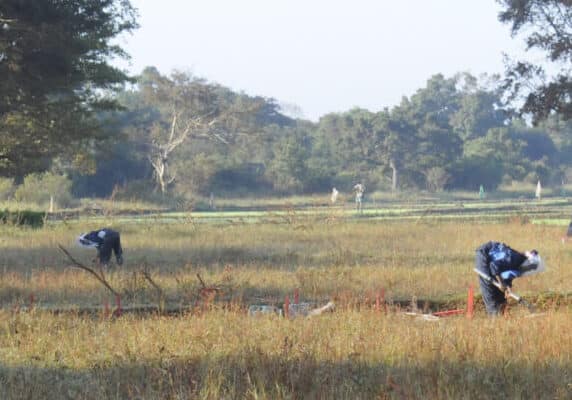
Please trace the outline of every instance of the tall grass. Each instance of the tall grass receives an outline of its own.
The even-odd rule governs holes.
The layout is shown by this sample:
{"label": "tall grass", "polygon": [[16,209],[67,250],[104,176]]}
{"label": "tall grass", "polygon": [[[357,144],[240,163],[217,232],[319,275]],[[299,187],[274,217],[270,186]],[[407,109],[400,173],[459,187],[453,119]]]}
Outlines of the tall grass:
{"label": "tall grass", "polygon": [[434,323],[422,322],[397,315],[347,310],[315,319],[290,321],[275,317],[247,318],[234,311],[217,311],[176,319],[158,317],[143,319],[125,317],[116,321],[95,320],[66,316],[57,317],[39,314],[0,315],[3,334],[0,339],[2,354],[0,396],[7,399],[20,398],[48,399],[61,398],[88,399],[117,398],[174,399],[197,398],[213,399],[256,398],[273,399],[296,398],[353,399],[362,398],[469,399],[507,398],[560,399],[569,398],[572,337],[569,314],[555,311],[537,318],[489,319],[449,319]]}
{"label": "tall grass", "polygon": [[[122,224],[111,218],[107,224],[121,231],[127,264],[108,274],[109,281],[120,293],[129,293],[123,304],[157,303],[157,294],[139,272],[149,271],[170,302],[192,305],[200,288],[197,272],[206,283],[223,289],[215,303],[175,317],[126,315],[112,320],[98,313],[89,317],[68,313],[59,315],[41,311],[14,312],[19,304],[27,304],[31,294],[39,305],[100,305],[111,299],[105,288],[83,271],[73,267],[56,245],[60,243],[71,249],[73,256],[88,265],[95,252],[71,247],[77,233],[99,227],[91,222],[65,222],[37,230],[8,227],[1,232],[0,252],[0,399],[100,399],[104,398],[185,399],[292,399],[307,398],[376,399],[473,399],[506,398],[563,399],[571,397],[572,335],[566,297],[570,291],[572,251],[560,241],[563,227],[531,224],[520,218],[506,224],[426,220],[387,222],[364,219],[312,218],[294,214],[280,223],[178,224]],[[383,287],[387,301],[419,298],[452,307],[464,307],[468,285],[477,284],[473,269],[474,249],[481,243],[492,239],[506,242],[518,249],[537,248],[549,266],[546,274],[516,280],[514,290],[537,303],[544,313],[536,317],[514,305],[506,318],[488,319],[478,297],[476,318],[452,317],[433,322],[419,320],[400,313],[375,312],[372,299]],[[337,305],[336,312],[311,319],[288,320],[275,316],[247,317],[245,305],[264,302],[279,303],[299,287],[302,301],[321,303],[333,298]],[[565,308],[550,302],[556,293]]]}
{"label": "tall grass", "polygon": [[[522,223],[519,219],[507,224],[482,224],[471,222],[386,222],[361,219],[332,221],[301,218],[291,223],[275,224],[238,224],[216,225],[169,224],[125,225],[109,224],[122,232],[126,264],[110,274],[108,279],[120,289],[135,285],[133,274],[143,269],[148,270],[173,298],[192,280],[197,284],[196,272],[212,283],[231,279],[235,294],[245,298],[269,294],[282,298],[297,287],[302,288],[304,295],[320,301],[342,291],[349,291],[356,296],[368,290],[386,288],[394,297],[405,298],[412,296],[438,298],[463,293],[469,284],[475,283],[473,269],[474,249],[483,242],[490,240],[504,241],[518,249],[537,248],[549,266],[548,272],[540,276],[520,279],[515,288],[524,293],[546,291],[569,293],[569,266],[572,254],[567,246],[560,242],[563,227]],[[35,294],[39,301],[75,303],[85,301],[100,301],[106,290],[79,269],[73,267],[56,245],[61,244],[70,249],[75,258],[89,265],[96,252],[73,247],[75,238],[80,232],[95,229],[97,225],[68,223],[39,230],[7,228],[3,231],[0,258],[0,303],[5,304],[15,300],[12,293]]]}

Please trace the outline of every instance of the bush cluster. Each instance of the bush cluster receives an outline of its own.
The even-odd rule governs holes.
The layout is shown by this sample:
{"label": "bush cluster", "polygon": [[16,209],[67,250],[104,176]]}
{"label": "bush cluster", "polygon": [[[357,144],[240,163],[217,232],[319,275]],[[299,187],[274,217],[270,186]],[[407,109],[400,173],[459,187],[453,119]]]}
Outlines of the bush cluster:
{"label": "bush cluster", "polygon": [[5,224],[17,225],[22,226],[28,226],[38,228],[43,226],[46,214],[45,212],[32,211],[28,210],[18,211],[13,211],[5,210],[0,212],[0,223]]}

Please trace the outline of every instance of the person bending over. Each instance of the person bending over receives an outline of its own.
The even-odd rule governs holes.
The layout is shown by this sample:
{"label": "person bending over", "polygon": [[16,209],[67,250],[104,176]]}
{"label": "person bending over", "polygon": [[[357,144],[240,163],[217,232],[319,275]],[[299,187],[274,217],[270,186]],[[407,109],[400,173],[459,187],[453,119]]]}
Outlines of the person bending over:
{"label": "person bending over", "polygon": [[77,239],[78,245],[88,248],[97,248],[97,260],[100,265],[108,268],[111,257],[113,251],[115,255],[118,266],[123,264],[123,251],[121,245],[120,236],[119,232],[106,228],[97,230],[86,233],[82,233]]}
{"label": "person bending over", "polygon": [[537,251],[532,249],[523,253],[515,250],[503,243],[494,241],[490,241],[483,244],[476,249],[475,267],[479,270],[498,282],[501,287],[500,291],[493,283],[488,281],[482,277],[479,277],[480,290],[484,301],[486,310],[489,315],[497,315],[503,311],[506,305],[507,298],[511,292],[513,280],[518,277],[529,275],[543,271],[545,267]]}

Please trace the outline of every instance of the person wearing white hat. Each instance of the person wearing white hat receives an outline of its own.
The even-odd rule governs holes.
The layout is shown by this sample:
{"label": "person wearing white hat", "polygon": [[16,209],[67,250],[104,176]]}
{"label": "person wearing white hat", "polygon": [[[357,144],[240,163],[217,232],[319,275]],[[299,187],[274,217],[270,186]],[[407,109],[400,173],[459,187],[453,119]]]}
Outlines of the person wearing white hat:
{"label": "person wearing white hat", "polygon": [[113,251],[115,255],[118,266],[123,264],[123,251],[121,245],[120,236],[119,232],[113,230],[108,228],[104,228],[86,233],[82,233],[77,239],[77,244],[82,247],[91,248],[97,248],[97,259],[100,265],[108,268],[111,257]]}
{"label": "person wearing white hat", "polygon": [[354,185],[353,190],[355,193],[355,198],[356,210],[360,212],[363,212],[363,199],[365,190],[365,186],[361,183],[356,183],[358,184]]}
{"label": "person wearing white hat", "polygon": [[512,287],[512,282],[515,278],[535,274],[545,270],[545,266],[537,250],[530,250],[523,253],[515,250],[505,244],[500,242],[490,241],[482,245],[476,249],[475,268],[480,271],[489,276],[500,284],[501,291],[490,281],[488,281],[482,277],[479,277],[480,288],[486,310],[489,315],[497,315],[503,311],[506,304],[506,299],[510,295]]}

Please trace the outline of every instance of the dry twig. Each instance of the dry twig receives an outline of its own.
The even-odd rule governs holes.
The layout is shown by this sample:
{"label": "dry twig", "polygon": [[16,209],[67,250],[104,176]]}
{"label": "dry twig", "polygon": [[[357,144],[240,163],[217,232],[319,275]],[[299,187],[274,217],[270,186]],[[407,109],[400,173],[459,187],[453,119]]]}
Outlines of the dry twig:
{"label": "dry twig", "polygon": [[69,252],[60,244],[57,245],[63,253],[70,259],[75,266],[88,272],[95,276],[97,280],[101,283],[116,296],[120,296],[119,293],[112,288],[105,278],[101,270],[101,275],[92,269],[82,264],[73,258]]}

